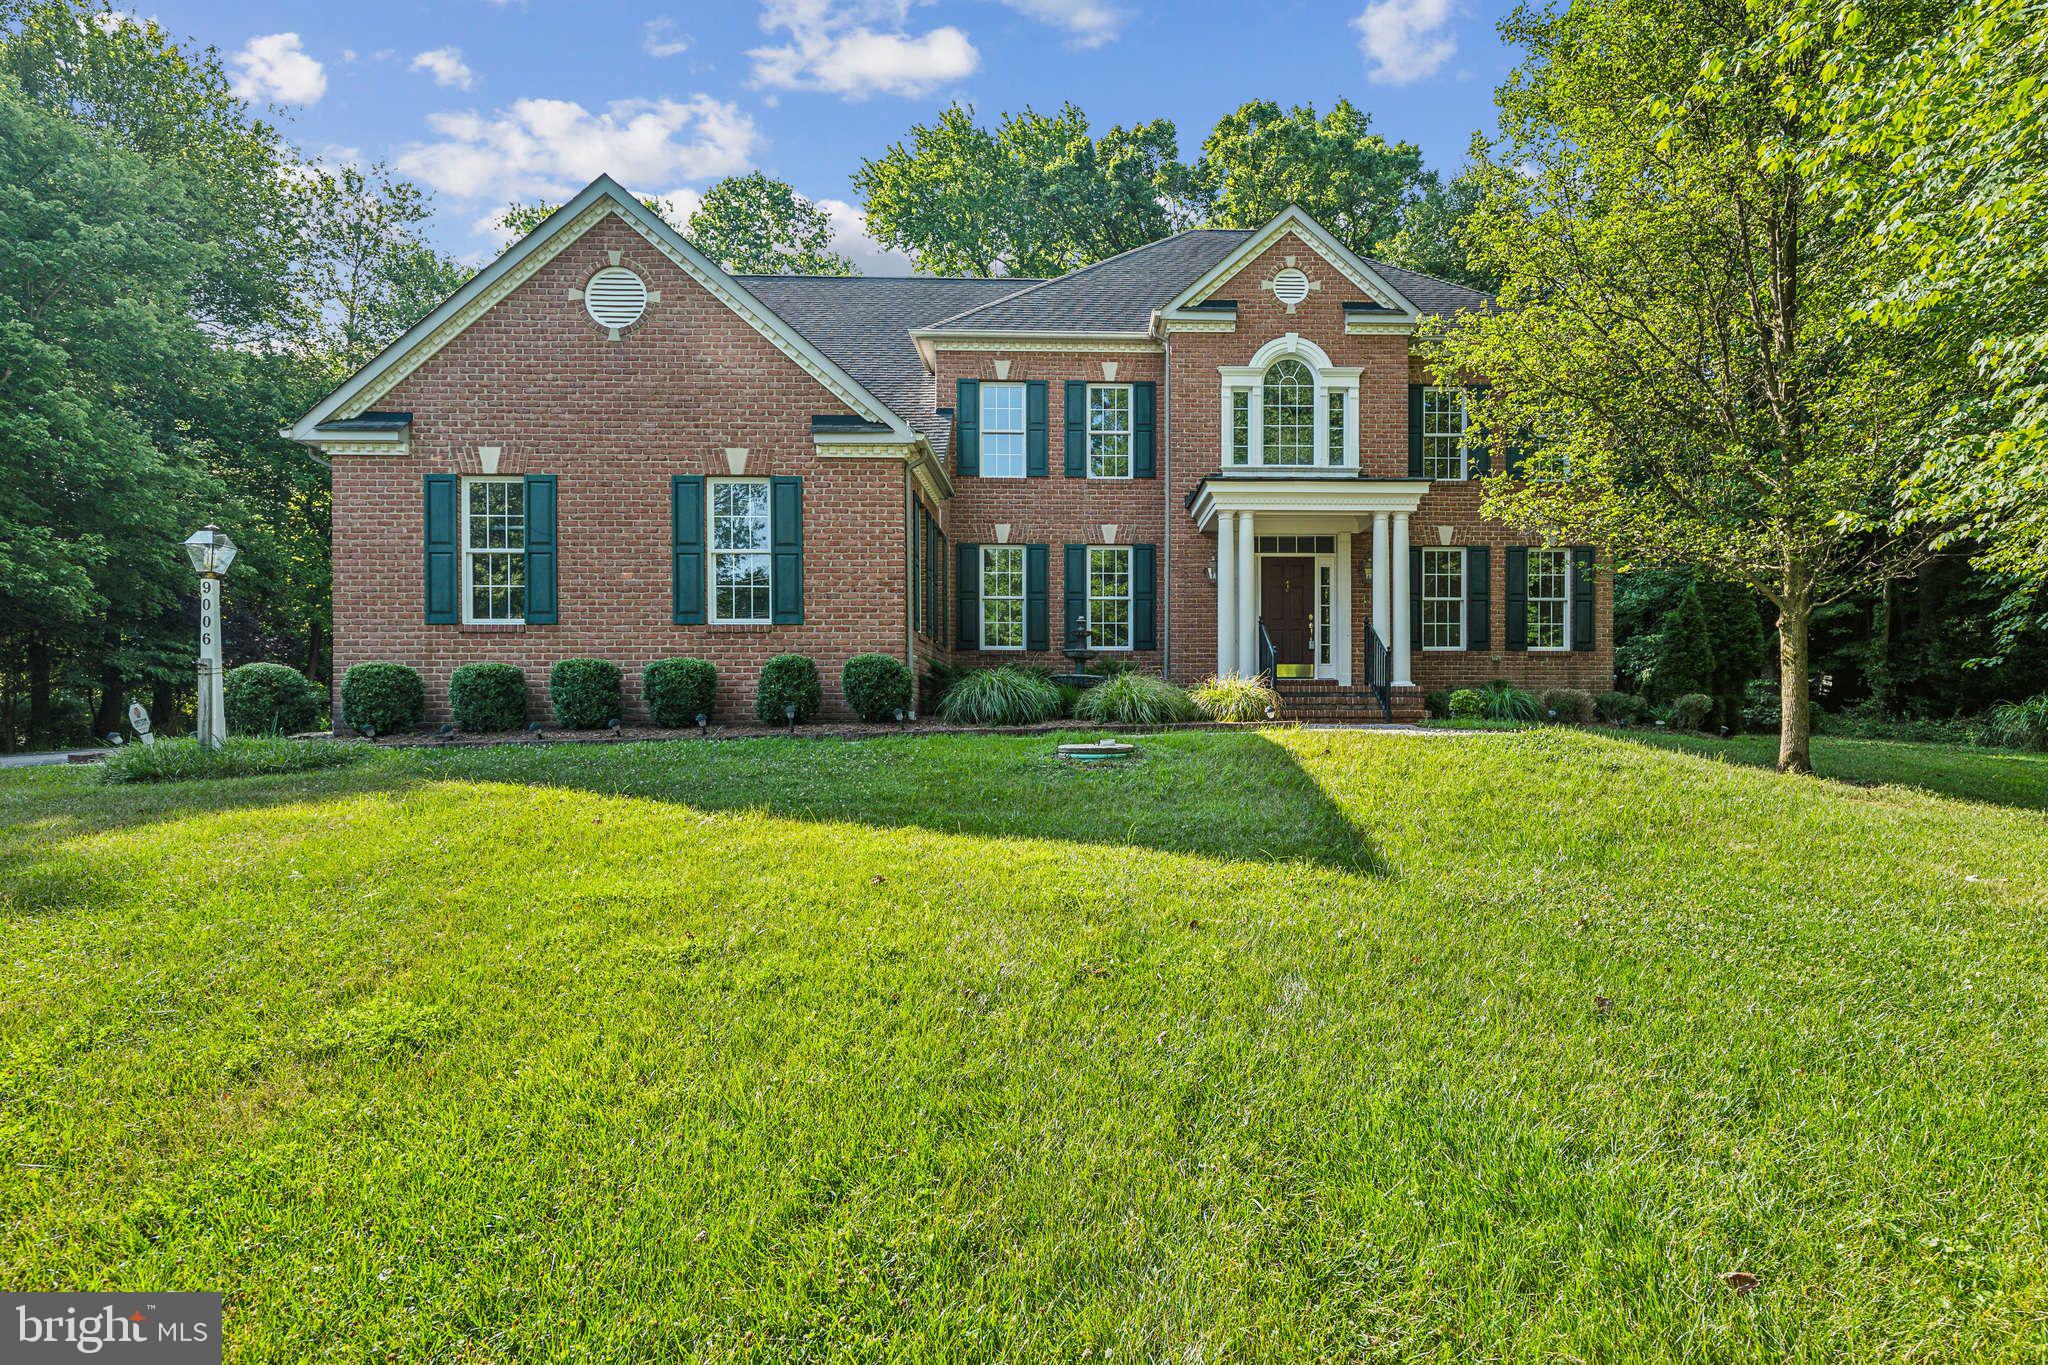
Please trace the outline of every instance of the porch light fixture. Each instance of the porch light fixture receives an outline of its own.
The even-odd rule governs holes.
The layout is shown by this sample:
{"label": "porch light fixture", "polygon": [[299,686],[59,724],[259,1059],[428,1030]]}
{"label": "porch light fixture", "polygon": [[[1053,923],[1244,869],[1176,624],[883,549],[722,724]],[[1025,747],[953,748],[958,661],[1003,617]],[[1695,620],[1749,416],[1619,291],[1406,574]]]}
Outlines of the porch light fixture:
{"label": "porch light fixture", "polygon": [[226,735],[220,630],[220,581],[238,554],[238,546],[216,525],[210,522],[182,543],[193,570],[200,576],[200,609],[196,715],[199,742],[203,748],[217,751],[223,747]]}

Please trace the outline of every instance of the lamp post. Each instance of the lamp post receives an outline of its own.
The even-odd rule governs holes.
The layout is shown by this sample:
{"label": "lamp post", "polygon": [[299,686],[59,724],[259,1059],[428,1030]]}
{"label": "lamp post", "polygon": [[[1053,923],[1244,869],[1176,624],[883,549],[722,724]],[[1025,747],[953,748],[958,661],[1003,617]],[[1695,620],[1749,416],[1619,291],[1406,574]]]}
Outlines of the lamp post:
{"label": "lamp post", "polygon": [[184,541],[184,548],[195,571],[200,575],[200,645],[197,668],[197,697],[196,716],[199,743],[207,749],[221,750],[226,735],[220,635],[220,580],[237,555],[237,547],[228,535],[211,522]]}

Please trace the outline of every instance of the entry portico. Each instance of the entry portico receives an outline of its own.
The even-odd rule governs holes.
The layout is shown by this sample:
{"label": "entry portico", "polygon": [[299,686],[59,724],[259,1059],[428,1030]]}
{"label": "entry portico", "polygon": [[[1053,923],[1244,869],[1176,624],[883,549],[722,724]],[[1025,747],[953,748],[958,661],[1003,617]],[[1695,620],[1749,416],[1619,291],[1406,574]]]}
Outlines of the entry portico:
{"label": "entry portico", "polygon": [[[1393,687],[1412,686],[1408,614],[1395,606],[1408,600],[1409,520],[1430,486],[1427,480],[1362,478],[1349,472],[1289,475],[1233,471],[1210,476],[1195,491],[1188,505],[1199,530],[1216,538],[1217,675],[1251,677],[1261,673],[1260,634],[1263,625],[1271,637],[1275,623],[1265,620],[1264,605],[1274,588],[1265,571],[1267,564],[1284,562],[1290,573],[1303,562],[1310,566],[1307,676],[1332,679],[1345,688],[1354,684],[1353,536],[1371,534],[1371,610],[1368,639],[1385,649],[1386,675],[1368,680]],[[1379,659],[1380,651],[1368,649],[1368,659]]]}

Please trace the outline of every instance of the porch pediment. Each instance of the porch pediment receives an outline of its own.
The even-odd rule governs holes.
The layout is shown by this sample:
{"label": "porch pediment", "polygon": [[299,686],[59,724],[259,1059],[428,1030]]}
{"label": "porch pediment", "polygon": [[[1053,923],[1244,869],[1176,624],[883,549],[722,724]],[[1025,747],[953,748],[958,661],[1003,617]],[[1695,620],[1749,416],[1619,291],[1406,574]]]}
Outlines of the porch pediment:
{"label": "porch pediment", "polygon": [[1363,530],[1373,514],[1414,513],[1430,485],[1427,480],[1362,478],[1348,473],[1335,475],[1255,473],[1235,471],[1208,476],[1189,496],[1186,503],[1200,531],[1210,530],[1218,513],[1248,512],[1270,517],[1275,515],[1317,517],[1345,523],[1342,529]]}

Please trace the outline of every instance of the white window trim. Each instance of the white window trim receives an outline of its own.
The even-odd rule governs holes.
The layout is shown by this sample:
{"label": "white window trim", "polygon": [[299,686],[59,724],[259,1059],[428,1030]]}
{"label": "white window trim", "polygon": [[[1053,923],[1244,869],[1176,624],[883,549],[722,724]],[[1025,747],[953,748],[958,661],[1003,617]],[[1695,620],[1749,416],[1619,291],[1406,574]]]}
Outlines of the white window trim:
{"label": "white window trim", "polygon": [[[1458,644],[1454,646],[1421,644],[1418,639],[1418,646],[1424,653],[1446,653],[1469,652],[1470,585],[1468,577],[1471,566],[1467,547],[1426,547],[1421,547],[1423,554],[1423,573],[1420,583],[1427,584],[1427,561],[1430,554],[1456,553],[1459,557]],[[1425,585],[1423,589],[1425,606],[1429,600]]]}
{"label": "white window trim", "polygon": [[[1308,472],[1340,470],[1355,472],[1359,469],[1360,387],[1361,367],[1337,367],[1319,346],[1293,332],[1262,345],[1246,366],[1219,366],[1221,383],[1220,464],[1227,471],[1296,475]],[[1267,466],[1264,460],[1262,396],[1266,371],[1283,358],[1295,358],[1307,365],[1315,381],[1315,414],[1311,464]],[[1233,401],[1238,392],[1249,393],[1248,463],[1233,464]],[[1341,465],[1329,462],[1329,405],[1333,396],[1343,399],[1345,410]]]}
{"label": "white window trim", "polygon": [[[1435,482],[1464,482],[1471,480],[1470,421],[1470,391],[1463,385],[1426,385],[1423,393],[1424,415],[1424,457],[1423,476]],[[1427,458],[1427,410],[1429,395],[1433,392],[1450,392],[1457,395],[1461,420],[1459,435],[1459,472],[1455,475],[1434,475],[1429,473]]]}
{"label": "white window trim", "polygon": [[[1573,566],[1570,550],[1551,547],[1529,547],[1527,555],[1556,553],[1563,556],[1563,579],[1564,589],[1561,599],[1546,598],[1545,601],[1557,600],[1562,602],[1562,620],[1561,643],[1557,645],[1538,645],[1525,641],[1526,652],[1564,653],[1571,651],[1573,628]],[[1536,600],[1528,589],[1530,574],[1525,556],[1524,569],[1524,635],[1529,635],[1527,613],[1531,604]]]}
{"label": "white window trim", "polygon": [[[773,504],[768,478],[715,478],[707,481],[705,543],[707,559],[705,578],[707,622],[714,625],[764,627],[773,624],[774,604]],[[769,546],[763,550],[723,551],[716,548],[717,489],[730,485],[748,485],[762,487],[769,512]],[[718,614],[718,559],[720,555],[759,555],[767,559],[769,575],[766,616],[729,619]]]}
{"label": "white window trim", "polygon": [[[474,555],[480,553],[512,553],[507,551],[473,547],[470,542],[469,496],[472,487],[498,484],[522,486],[522,521],[524,516],[523,477],[493,476],[463,477],[459,486],[460,504],[458,512],[461,522],[461,589],[462,595],[461,618],[463,624],[489,627],[525,625],[525,617],[491,617],[479,618],[474,615],[474,590],[473,571]],[[522,527],[522,548],[524,543],[524,533]]]}
{"label": "white window trim", "polygon": [[[1102,481],[1131,481],[1135,479],[1135,385],[1128,383],[1091,383],[1086,386],[1083,417],[1084,473],[1088,479]],[[1095,433],[1088,417],[1092,411],[1092,397],[1097,390],[1122,390],[1126,395],[1126,427],[1124,433],[1127,442],[1126,471],[1123,475],[1096,474],[1092,443]]]}
{"label": "white window trim", "polygon": [[[1029,552],[1023,545],[983,544],[979,551],[977,594],[977,649],[987,652],[1022,652],[1027,648],[1029,636],[1028,605],[1029,596],[1028,575]],[[1018,557],[1019,594],[1015,600],[1019,602],[1019,642],[1014,645],[992,645],[987,642],[988,622],[986,607],[989,597],[987,589],[990,555],[995,552],[1014,552]],[[1005,597],[998,600],[1013,600]]]}
{"label": "white window trim", "polygon": [[[1019,381],[983,381],[977,391],[977,441],[982,442],[977,461],[977,477],[1000,479],[1023,479],[1029,476],[1030,452],[1029,385]],[[991,431],[987,423],[988,399],[991,391],[1015,389],[1019,397],[1018,408],[1020,425],[1014,433],[1005,430],[999,434],[1016,434],[1021,441],[1017,473],[990,473],[988,467],[988,450],[984,439]]]}
{"label": "white window trim", "polygon": [[[1091,629],[1090,648],[1099,652],[1133,652],[1135,648],[1135,591],[1133,554],[1130,546],[1112,545],[1087,546],[1084,567],[1087,577],[1084,607]],[[1099,552],[1120,553],[1124,560],[1125,593],[1121,599],[1126,609],[1127,643],[1120,645],[1107,645],[1096,643],[1092,637],[1093,607],[1097,599],[1093,589],[1093,558]],[[1107,601],[1120,599],[1103,598]]]}

